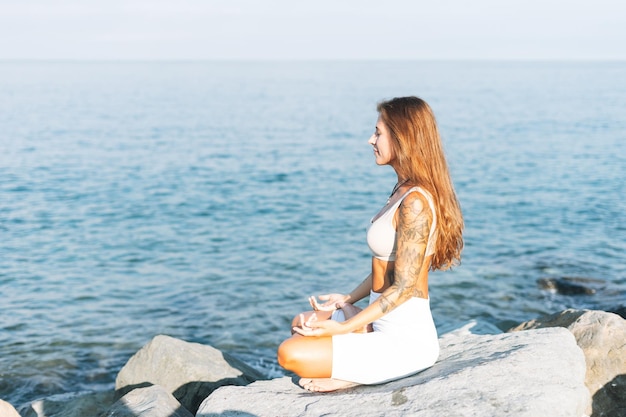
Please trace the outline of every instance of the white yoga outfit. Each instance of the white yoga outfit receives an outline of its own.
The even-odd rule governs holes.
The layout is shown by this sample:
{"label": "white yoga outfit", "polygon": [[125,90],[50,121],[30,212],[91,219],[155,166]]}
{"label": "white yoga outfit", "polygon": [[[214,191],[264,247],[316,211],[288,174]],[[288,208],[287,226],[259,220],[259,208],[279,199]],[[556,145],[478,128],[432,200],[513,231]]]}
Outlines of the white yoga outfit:
{"label": "white yoga outfit", "polygon": [[[413,297],[373,323],[373,332],[336,335],[332,337],[333,353],[332,378],[363,384],[377,384],[404,377],[418,372],[432,366],[438,358],[439,348],[437,332],[431,315],[429,299]],[[410,192],[417,191],[424,195],[428,201],[433,215],[433,220],[426,255],[432,254],[436,237],[435,231],[436,222],[433,200],[429,193],[417,186],[408,191],[380,217],[371,223],[368,232],[368,243],[375,257],[382,259],[395,260],[395,229],[392,222],[393,215],[403,200]],[[331,318],[338,321],[346,320],[341,310],[336,310]],[[376,301],[381,294],[370,291],[370,304]],[[389,225],[393,232],[390,234]]]}

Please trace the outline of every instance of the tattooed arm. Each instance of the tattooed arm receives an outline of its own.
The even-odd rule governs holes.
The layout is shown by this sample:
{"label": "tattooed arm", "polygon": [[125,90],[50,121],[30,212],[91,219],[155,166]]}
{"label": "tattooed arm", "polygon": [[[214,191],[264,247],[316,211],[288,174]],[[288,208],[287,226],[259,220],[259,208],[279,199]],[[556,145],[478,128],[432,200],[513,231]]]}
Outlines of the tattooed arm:
{"label": "tattooed arm", "polygon": [[432,214],[426,200],[421,194],[416,192],[408,195],[399,207],[398,212],[396,243],[397,247],[393,281],[377,300],[356,315],[342,323],[323,321],[314,324],[311,331],[306,334],[313,336],[325,336],[352,332],[378,319],[391,311],[412,297],[427,297],[427,276],[428,266],[424,261],[426,248],[432,220]]}
{"label": "tattooed arm", "polygon": [[398,209],[398,219],[396,243],[397,247],[393,281],[388,289],[379,298],[379,308],[385,314],[412,297],[427,297],[427,275],[428,266],[424,262],[426,248],[432,222],[432,214],[425,198],[419,193],[411,193],[405,199]]}

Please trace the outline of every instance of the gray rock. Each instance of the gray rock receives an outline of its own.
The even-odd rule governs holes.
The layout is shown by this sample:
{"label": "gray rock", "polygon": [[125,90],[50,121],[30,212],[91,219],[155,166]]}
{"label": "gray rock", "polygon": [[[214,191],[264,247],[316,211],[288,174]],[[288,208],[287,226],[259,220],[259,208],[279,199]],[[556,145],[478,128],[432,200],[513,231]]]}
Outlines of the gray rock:
{"label": "gray rock", "polygon": [[563,417],[582,416],[590,400],[589,393],[584,384],[585,366],[584,358],[571,333],[563,329],[555,328],[495,335],[473,335],[465,331],[458,331],[445,335],[440,339],[441,351],[440,359],[433,367],[413,376],[377,386],[361,386],[334,393],[318,394],[304,391],[289,377],[266,381],[258,381],[246,387],[222,387],[209,396],[201,405],[195,417],[226,416],[372,416],[465,417],[470,416]]}
{"label": "gray rock", "polygon": [[160,385],[173,395],[190,412],[195,413],[201,401],[217,388],[224,385],[246,385],[263,377],[260,373],[241,361],[210,346],[187,342],[164,335],[157,335],[133,356],[129,360],[117,375],[115,387],[122,396],[135,388],[143,387],[151,385]]}
{"label": "gray rock", "polygon": [[3,417],[20,417],[20,416],[15,408],[9,403],[5,401],[0,399],[0,416]]}
{"label": "gray rock", "polygon": [[597,293],[597,289],[592,286],[597,286],[605,283],[602,281],[588,278],[568,277],[562,277],[560,278],[542,278],[537,280],[538,285],[543,289],[553,291],[559,294],[566,295],[589,295]]}
{"label": "gray rock", "polygon": [[509,331],[515,331],[555,327],[565,327],[575,336],[578,345],[583,351],[586,361],[586,374],[585,383],[593,398],[593,403],[586,413],[596,416],[607,415],[606,410],[621,409],[625,413],[621,414],[626,416],[626,392],[619,396],[620,388],[624,389],[624,378],[626,374],[626,320],[615,314],[602,311],[569,309],[559,313],[523,323]]}
{"label": "gray rock", "polygon": [[102,417],[193,417],[193,415],[187,410],[164,388],[157,385],[148,387],[135,389],[124,396],[113,405]]}
{"label": "gray rock", "polygon": [[[20,408],[20,414],[24,417],[74,417],[97,416],[108,409],[115,402],[115,394],[112,390],[108,392],[79,392],[60,394],[36,400],[24,407]],[[0,416],[4,417],[4,414],[0,413]]]}
{"label": "gray rock", "polygon": [[593,395],[593,410],[592,417],[626,417],[626,374],[618,375],[618,376],[605,385]]}

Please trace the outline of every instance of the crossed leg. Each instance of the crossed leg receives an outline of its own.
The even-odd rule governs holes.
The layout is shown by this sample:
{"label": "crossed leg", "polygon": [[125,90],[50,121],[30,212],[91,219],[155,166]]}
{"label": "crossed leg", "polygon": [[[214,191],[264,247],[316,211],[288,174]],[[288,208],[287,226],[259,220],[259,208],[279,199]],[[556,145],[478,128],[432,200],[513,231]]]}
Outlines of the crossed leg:
{"label": "crossed leg", "polygon": [[[282,367],[295,373],[301,377],[299,383],[304,389],[314,392],[328,392],[351,387],[359,384],[351,382],[332,378],[332,337],[306,337],[295,333],[290,338],[284,341],[278,348],[278,362]],[[318,320],[326,320],[330,318],[331,312],[316,311],[303,313],[305,322],[315,313]],[[342,309],[347,320],[358,313],[361,309],[350,304],[345,304]],[[292,323],[293,327],[302,325],[300,316],[296,316]],[[357,332],[364,332],[371,331],[371,324]]]}
{"label": "crossed leg", "polygon": [[314,392],[328,392],[346,388],[357,385],[356,383],[331,378],[332,370],[332,337],[307,337],[297,334],[295,334],[280,345],[278,351],[278,362],[282,367],[295,373],[301,377],[299,384],[305,389]]}

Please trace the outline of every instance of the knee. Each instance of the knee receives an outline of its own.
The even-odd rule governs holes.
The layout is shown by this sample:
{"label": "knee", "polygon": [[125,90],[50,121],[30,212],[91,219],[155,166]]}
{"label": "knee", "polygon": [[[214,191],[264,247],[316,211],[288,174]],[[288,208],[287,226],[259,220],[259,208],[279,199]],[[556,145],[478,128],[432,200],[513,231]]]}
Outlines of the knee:
{"label": "knee", "polygon": [[[300,315],[296,315],[293,319],[291,325],[292,329],[295,327],[296,327],[300,326],[301,322],[300,324],[301,318],[300,320]],[[292,334],[294,333],[293,330],[292,330]]]}
{"label": "knee", "polygon": [[282,367],[286,369],[290,369],[286,366],[289,364],[290,352],[290,350],[288,344],[288,339],[281,343],[282,344],[278,347],[277,354],[277,358],[278,364]]}
{"label": "knee", "polygon": [[293,338],[289,338],[281,343],[277,351],[277,358],[278,364],[282,367],[287,370],[293,371],[297,362],[297,350],[293,341]]}

